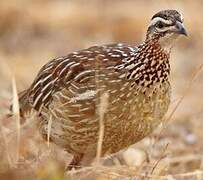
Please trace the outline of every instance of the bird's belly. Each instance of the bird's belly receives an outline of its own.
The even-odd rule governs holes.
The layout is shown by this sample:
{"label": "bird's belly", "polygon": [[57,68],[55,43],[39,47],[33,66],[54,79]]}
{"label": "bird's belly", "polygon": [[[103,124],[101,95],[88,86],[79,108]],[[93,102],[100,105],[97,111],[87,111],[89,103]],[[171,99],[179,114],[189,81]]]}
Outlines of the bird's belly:
{"label": "bird's belly", "polygon": [[170,88],[169,83],[157,89],[152,93],[152,89],[144,93],[140,92],[135,96],[132,95],[128,100],[118,101],[118,104],[122,104],[115,107],[119,107],[116,109],[117,113],[110,112],[107,119],[105,135],[104,140],[104,144],[110,153],[114,153],[135,143],[143,138],[152,132],[161,122],[166,112],[167,112],[170,101]]}
{"label": "bird's belly", "polygon": [[[102,153],[114,153],[135,143],[143,138],[155,129],[162,119],[168,108],[170,100],[170,86],[168,82],[158,87],[152,88],[143,92],[136,89],[130,91],[131,93],[121,94],[119,90],[110,89],[107,93],[109,93],[104,113],[104,117],[103,121],[104,125],[104,134],[102,148]],[[59,93],[50,106],[49,110],[45,109],[42,111],[41,132],[47,136],[48,129],[48,121],[52,119],[50,134],[50,139],[57,144],[67,149],[71,153],[83,153],[89,149],[96,151],[100,127],[99,124],[100,115],[98,113],[97,99],[91,91],[88,97],[85,101],[79,101],[76,99],[65,104],[64,103],[68,100],[61,97],[65,94]],[[110,93],[115,92],[115,95]],[[99,104],[102,102],[98,100]]]}

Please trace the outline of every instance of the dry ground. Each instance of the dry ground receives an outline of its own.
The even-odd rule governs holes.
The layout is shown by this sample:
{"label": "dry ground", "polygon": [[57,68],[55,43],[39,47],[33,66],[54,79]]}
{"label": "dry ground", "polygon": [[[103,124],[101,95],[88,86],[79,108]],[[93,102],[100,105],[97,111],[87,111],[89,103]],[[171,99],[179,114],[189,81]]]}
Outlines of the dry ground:
{"label": "dry ground", "polygon": [[[12,78],[15,76],[18,92],[29,86],[40,67],[53,57],[64,55],[72,51],[97,44],[103,44],[115,42],[123,42],[137,44],[142,41],[147,24],[153,13],[161,9],[176,8],[184,14],[185,24],[189,34],[188,38],[181,38],[177,44],[171,56],[172,75],[171,80],[173,87],[172,101],[168,116],[169,122],[164,124],[150,137],[146,138],[125,152],[120,154],[119,158],[108,158],[107,163],[111,165],[86,167],[66,175],[65,179],[94,179],[98,180],[115,179],[203,179],[203,102],[202,98],[203,86],[203,72],[199,69],[203,61],[203,2],[199,0],[194,1],[190,0],[145,0],[141,1],[135,0],[93,0],[68,1],[64,0],[0,0],[0,7],[0,129],[0,179],[48,179],[59,180],[64,178],[63,170],[65,163],[69,161],[71,156],[52,144],[48,147],[46,142],[41,139],[37,132],[35,125],[31,119],[28,124],[21,127],[20,143],[18,147],[17,138],[18,132],[16,126],[16,118],[8,117],[8,109],[12,94]],[[179,104],[172,117],[170,116],[178,102]]]}

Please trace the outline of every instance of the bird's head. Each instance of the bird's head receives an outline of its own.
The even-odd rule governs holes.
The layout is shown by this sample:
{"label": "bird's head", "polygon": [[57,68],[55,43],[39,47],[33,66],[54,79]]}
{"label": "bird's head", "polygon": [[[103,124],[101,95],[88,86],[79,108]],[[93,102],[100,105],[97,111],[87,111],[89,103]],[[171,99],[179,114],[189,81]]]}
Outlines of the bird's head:
{"label": "bird's head", "polygon": [[172,46],[174,41],[179,35],[183,35],[187,36],[187,33],[184,27],[183,23],[183,19],[181,15],[178,11],[174,10],[164,10],[155,14],[152,18],[147,31],[147,35],[146,39],[149,40],[155,38],[157,38],[162,48],[166,49],[170,49]]}

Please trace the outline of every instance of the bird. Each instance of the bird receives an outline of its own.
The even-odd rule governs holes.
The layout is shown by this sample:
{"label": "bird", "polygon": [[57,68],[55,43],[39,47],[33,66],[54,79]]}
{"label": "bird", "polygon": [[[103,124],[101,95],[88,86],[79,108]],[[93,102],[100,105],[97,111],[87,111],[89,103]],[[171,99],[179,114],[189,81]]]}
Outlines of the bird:
{"label": "bird", "polygon": [[171,9],[159,11],[152,16],[146,32],[146,36],[143,42],[138,46],[119,43],[93,46],[85,49],[76,51],[64,56],[53,59],[43,66],[37,75],[30,87],[19,93],[20,117],[25,118],[27,114],[34,111],[37,114],[39,131],[44,139],[49,137],[50,141],[64,149],[73,156],[72,160],[69,165],[70,168],[88,164],[94,160],[97,154],[98,142],[101,128],[100,119],[103,124],[103,131],[101,151],[101,157],[118,152],[134,144],[150,134],[162,122],[170,104],[171,91],[170,76],[170,56],[171,50],[177,38],[181,35],[187,35],[182,16],[177,10]]}

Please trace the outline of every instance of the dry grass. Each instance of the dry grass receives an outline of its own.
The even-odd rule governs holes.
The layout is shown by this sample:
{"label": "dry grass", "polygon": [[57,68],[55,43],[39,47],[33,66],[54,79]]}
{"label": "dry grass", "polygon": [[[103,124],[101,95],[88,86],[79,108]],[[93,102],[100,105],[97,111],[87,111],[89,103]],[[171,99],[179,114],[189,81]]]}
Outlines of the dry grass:
{"label": "dry grass", "polygon": [[[98,180],[109,179],[153,179],[203,179],[203,109],[202,92],[203,86],[202,57],[203,37],[202,4],[201,0],[194,1],[190,0],[182,1],[169,0],[165,1],[141,1],[131,0],[123,1],[119,0],[115,1],[95,0],[86,1],[40,0],[14,0],[10,1],[0,1],[0,99],[0,179],[37,179],[94,179]],[[38,133],[35,123],[36,119],[32,116],[25,125],[19,127],[19,112],[16,89],[21,90],[29,86],[40,67],[52,57],[63,55],[74,50],[97,44],[103,44],[113,42],[124,42],[136,44],[140,42],[150,17],[154,12],[164,8],[175,8],[183,11],[185,22],[190,37],[179,41],[171,56],[173,93],[171,107],[166,118],[167,122],[150,136],[133,146],[126,153],[121,153],[116,157],[107,157],[104,161],[106,165],[84,167],[79,170],[69,173],[64,176],[63,169],[70,160],[71,156],[51,143],[47,146]],[[102,117],[106,109],[101,109],[99,113],[101,122],[100,139],[98,146],[98,158],[102,143],[102,133],[106,130],[102,128]],[[10,103],[13,97],[13,110],[16,116],[12,118],[8,116]],[[104,107],[108,107],[107,101],[102,102]],[[17,88],[15,81],[12,82],[12,76],[16,78]]]}

